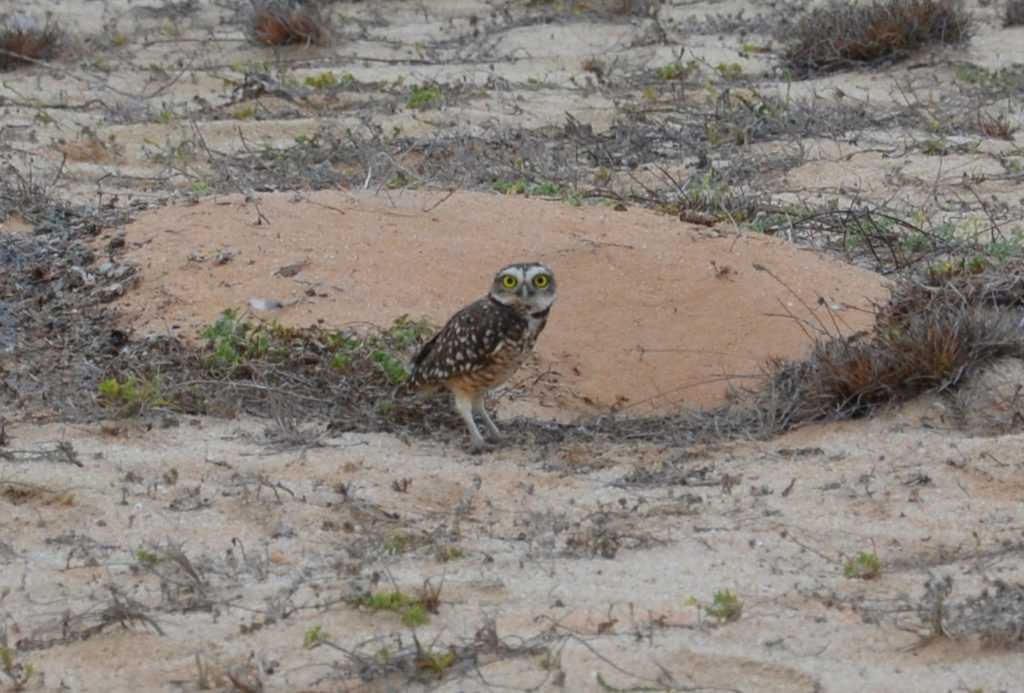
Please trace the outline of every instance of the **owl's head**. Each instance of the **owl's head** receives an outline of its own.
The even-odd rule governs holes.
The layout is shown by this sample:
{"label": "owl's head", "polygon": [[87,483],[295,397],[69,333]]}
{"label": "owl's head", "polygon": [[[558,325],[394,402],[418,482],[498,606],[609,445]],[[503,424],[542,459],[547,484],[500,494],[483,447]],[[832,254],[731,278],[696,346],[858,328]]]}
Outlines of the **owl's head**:
{"label": "owl's head", "polygon": [[504,268],[495,275],[490,293],[491,298],[503,304],[531,314],[546,311],[557,298],[556,283],[551,269],[541,263],[515,263]]}

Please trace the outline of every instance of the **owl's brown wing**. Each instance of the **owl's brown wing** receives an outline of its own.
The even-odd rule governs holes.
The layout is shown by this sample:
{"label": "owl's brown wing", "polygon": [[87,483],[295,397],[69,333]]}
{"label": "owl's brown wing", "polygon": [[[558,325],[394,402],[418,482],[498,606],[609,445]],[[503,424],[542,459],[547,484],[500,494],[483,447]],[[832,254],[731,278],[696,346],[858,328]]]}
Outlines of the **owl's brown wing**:
{"label": "owl's brown wing", "polygon": [[413,389],[440,382],[457,375],[475,370],[486,365],[505,339],[519,340],[528,322],[513,309],[489,298],[485,297],[459,311],[429,340],[420,349],[411,360],[411,371],[406,387]]}

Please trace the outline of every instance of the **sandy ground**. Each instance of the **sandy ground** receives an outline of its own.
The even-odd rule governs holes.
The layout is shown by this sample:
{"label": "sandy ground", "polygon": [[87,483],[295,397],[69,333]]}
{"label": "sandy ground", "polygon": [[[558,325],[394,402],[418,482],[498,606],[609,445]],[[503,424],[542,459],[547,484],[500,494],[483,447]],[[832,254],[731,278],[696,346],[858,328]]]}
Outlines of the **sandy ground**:
{"label": "sandy ground", "polygon": [[[425,687],[446,690],[540,689],[601,690],[595,676],[620,689],[646,685],[667,690],[849,691],[1014,690],[1024,671],[1016,650],[940,640],[920,647],[929,630],[921,612],[925,581],[931,574],[954,578],[953,601],[978,594],[985,580],[1019,580],[1020,505],[1024,492],[1019,435],[977,439],[943,426],[939,402],[870,421],[806,428],[769,443],[737,443],[692,450],[621,446],[512,450],[476,458],[427,441],[407,445],[373,434],[326,437],[310,449],[277,451],[262,442],[262,421],[185,420],[173,429],[153,430],[129,422],[116,426],[8,426],[15,450],[46,452],[62,441],[73,445],[82,468],[55,461],[4,462],[5,541],[4,602],[9,637],[40,672],[36,689],[196,689],[201,682],[248,676],[270,690],[406,689],[405,672],[372,684],[358,681],[360,658],[386,668],[382,650],[408,655],[414,636],[431,652],[480,650],[444,677],[426,676]],[[440,588],[440,608],[414,632],[395,615],[346,604],[369,590],[417,593],[426,581]],[[722,624],[701,610],[723,589],[737,594],[744,608],[738,620]],[[846,579],[843,565],[862,551],[875,552],[884,568],[873,580]],[[678,470],[683,485],[629,483],[638,470],[659,471],[665,463]],[[319,627],[333,645],[304,649],[304,636]],[[492,623],[502,647],[489,647],[477,632]],[[139,562],[139,549],[160,557],[152,566]],[[120,615],[133,608],[154,622]],[[99,630],[82,641],[67,634]]]}
{"label": "sandy ground", "polygon": [[[873,419],[802,428],[772,441],[729,441],[685,449],[641,444],[511,447],[477,456],[429,439],[328,433],[311,421],[305,446],[279,446],[264,420],[169,417],[165,420],[39,425],[6,411],[0,459],[0,644],[12,649],[11,675],[34,667],[25,690],[417,690],[1014,691],[1024,678],[1018,643],[988,645],[963,606],[999,581],[1021,582],[1024,490],[1017,397],[1020,365],[1009,363],[958,400],[929,396]],[[266,49],[252,46],[221,4],[137,6],[133,3],[26,3],[25,11],[49,8],[89,43],[80,63],[67,59],[55,73],[36,65],[4,77],[5,137],[40,164],[63,165],[69,198],[166,203],[97,239],[99,249],[121,232],[141,282],[112,304],[134,338],[161,331],[192,340],[226,307],[296,326],[385,326],[402,314],[439,322],[484,291],[493,272],[507,262],[539,258],[555,268],[561,293],[535,357],[513,385],[524,397],[495,397],[499,419],[514,415],[573,421],[615,407],[642,415],[720,403],[728,385],[748,385],[767,356],[797,357],[820,329],[850,333],[870,325],[869,305],[887,295],[883,277],[787,242],[721,224],[709,229],[636,208],[470,192],[354,189],[200,196],[204,174],[187,156],[200,128],[205,146],[224,151],[284,145],[319,128],[364,128],[353,94],[312,113],[264,97],[234,101],[239,65],[284,65],[297,82],[330,69],[361,81],[488,85],[492,96],[425,113],[388,106],[372,120],[385,134],[564,125],[566,112],[602,131],[627,99],[598,89],[583,61],[613,55],[617,69],[655,69],[673,60],[681,44],[710,65],[742,59],[746,72],[769,71],[770,56],[739,47],[768,39],[727,30],[688,34],[690,24],[747,7],[747,3],[664,4],[662,23],[676,43],[644,43],[654,26],[641,16],[576,25],[572,20],[511,26],[468,51],[458,40],[524,6],[468,1],[339,3],[344,39],[330,48]],[[907,133],[887,130],[845,140],[799,142],[812,157],[784,177],[805,198],[842,200],[859,193],[948,209],[1021,147],[1021,134],[936,157],[926,155]],[[954,70],[936,56],[933,62],[792,84],[792,93],[894,105],[909,94],[937,108]],[[1020,28],[999,29],[994,5],[970,4],[981,23],[975,41],[952,57],[992,70],[1019,60]],[[367,593],[437,594],[425,624],[364,606]],[[950,637],[931,639],[928,579],[953,579],[944,614]],[[843,568],[861,553],[876,554],[882,569],[873,579],[846,578]],[[985,199],[1019,205],[1019,187],[992,178]],[[714,617],[714,595],[728,591],[743,604],[735,620]],[[451,37],[440,58],[423,55],[422,36]],[[667,171],[639,165],[627,175],[649,183]],[[217,118],[189,118],[202,99],[221,109]],[[251,299],[281,301],[277,311],[256,311]],[[951,411],[966,401],[976,409],[966,422]],[[265,118],[234,117],[250,101]],[[669,174],[682,175],[695,164],[686,154]],[[12,217],[3,232],[24,232]]]}
{"label": "sandy ground", "polygon": [[[697,227],[645,210],[614,211],[611,206],[574,206],[560,202],[463,192],[453,194],[409,191],[388,196],[323,192],[300,199],[285,194],[261,195],[259,207],[270,222],[255,226],[253,208],[237,198],[213,199],[186,206],[172,205],[143,216],[126,229],[127,262],[140,266],[142,283],[117,304],[124,321],[138,335],[171,333],[194,341],[226,308],[298,327],[386,326],[402,315],[440,325],[459,308],[486,293],[494,272],[513,261],[540,260],[552,267],[559,283],[559,298],[534,363],[518,380],[533,382],[541,372],[550,374],[531,399],[550,410],[533,412],[552,419],[595,414],[614,406],[641,414],[670,412],[681,406],[720,405],[729,385],[750,385],[769,357],[795,358],[815,334],[850,334],[872,323],[871,301],[883,303],[888,295],[879,275],[824,258],[809,250],[760,234]],[[252,301],[284,306],[271,312],[251,309]],[[218,255],[232,259],[220,265]]]}

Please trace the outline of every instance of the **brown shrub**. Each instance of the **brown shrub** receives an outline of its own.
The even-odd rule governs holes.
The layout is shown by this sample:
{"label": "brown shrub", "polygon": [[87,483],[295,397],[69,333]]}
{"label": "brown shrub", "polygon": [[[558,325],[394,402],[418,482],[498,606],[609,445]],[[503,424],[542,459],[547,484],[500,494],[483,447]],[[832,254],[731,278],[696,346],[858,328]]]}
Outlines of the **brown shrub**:
{"label": "brown shrub", "polygon": [[955,44],[969,39],[970,18],[958,0],[875,0],[868,5],[835,1],[816,9],[801,19],[781,40],[790,39],[782,58],[784,65],[799,74],[837,70],[857,64],[869,64],[898,58],[921,47],[936,44]]}
{"label": "brown shrub", "polygon": [[322,43],[327,37],[327,23],[315,6],[307,3],[284,0],[269,0],[258,2],[254,1],[250,23],[251,37],[258,43],[277,46],[300,44],[311,44]]}
{"label": "brown shrub", "polygon": [[1010,0],[1007,4],[1004,17],[1004,27],[1017,26],[1024,25],[1024,0]]}
{"label": "brown shrub", "polygon": [[31,18],[21,15],[9,15],[4,17],[0,29],[0,70],[11,69],[19,64],[45,59],[55,56],[64,32],[56,25],[51,23],[40,26]]}
{"label": "brown shrub", "polygon": [[793,362],[776,361],[769,365],[770,383],[757,404],[774,430],[783,430],[800,422],[855,417],[869,414],[882,404],[903,402],[927,391],[940,392],[956,385],[968,373],[1001,357],[1024,358],[1024,337],[1019,328],[1024,307],[1024,262],[1010,266],[923,280],[907,278],[894,285],[889,302],[880,308],[873,330],[848,337],[819,340],[806,358]]}

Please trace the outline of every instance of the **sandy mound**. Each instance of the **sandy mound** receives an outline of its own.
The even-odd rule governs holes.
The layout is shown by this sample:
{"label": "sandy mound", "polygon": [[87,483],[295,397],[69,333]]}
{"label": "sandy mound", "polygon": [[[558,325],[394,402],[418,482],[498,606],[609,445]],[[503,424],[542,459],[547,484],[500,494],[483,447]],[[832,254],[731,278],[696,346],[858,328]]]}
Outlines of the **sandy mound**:
{"label": "sandy mound", "polygon": [[[386,196],[325,192],[299,197],[289,194],[263,194],[257,204],[268,221],[258,225],[256,208],[236,197],[209,200],[188,206],[171,206],[143,214],[127,230],[128,262],[139,263],[142,285],[120,301],[118,308],[137,337],[155,330],[194,339],[228,307],[293,326],[389,325],[397,316],[427,317],[437,324],[485,291],[495,270],[510,262],[536,258],[553,266],[561,291],[534,362],[520,374],[520,382],[529,382],[535,398],[518,406],[545,417],[591,412],[619,404],[638,414],[720,403],[728,385],[744,383],[769,356],[796,357],[821,325],[848,333],[870,325],[869,305],[886,297],[884,283],[877,275],[825,259],[804,248],[762,235],[696,227],[644,210],[616,211],[606,206],[578,207],[559,202],[473,193],[408,192]],[[281,301],[283,309],[254,312],[250,299]],[[532,385],[542,372],[545,386]]]}

